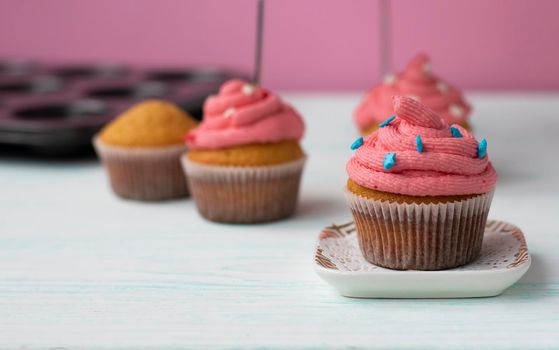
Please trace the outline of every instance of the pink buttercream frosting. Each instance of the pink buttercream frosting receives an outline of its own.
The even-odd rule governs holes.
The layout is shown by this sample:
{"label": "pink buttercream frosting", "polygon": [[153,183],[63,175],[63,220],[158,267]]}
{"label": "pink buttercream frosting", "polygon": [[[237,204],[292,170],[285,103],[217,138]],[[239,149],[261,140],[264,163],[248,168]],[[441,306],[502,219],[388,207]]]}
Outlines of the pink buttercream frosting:
{"label": "pink buttercream frosting", "polygon": [[403,72],[386,77],[384,82],[376,86],[368,92],[354,113],[354,121],[361,130],[379,122],[394,114],[392,96],[397,95],[402,95],[414,98],[435,111],[450,124],[461,123],[468,118],[471,108],[457,89],[432,74],[430,59],[423,53],[413,58]]}
{"label": "pink buttercream frosting", "polygon": [[203,120],[199,126],[187,134],[186,142],[190,149],[218,149],[248,144],[277,142],[285,140],[300,140],[304,133],[304,123],[299,114],[290,106],[284,102],[276,95],[258,86],[250,84],[240,80],[230,80],[222,85],[217,95],[208,97],[204,105],[204,115]]}
{"label": "pink buttercream frosting", "polygon": [[[490,192],[494,187],[497,180],[497,175],[487,156],[478,159],[478,141],[466,130],[458,125],[452,125],[461,133],[462,137],[453,137],[450,127],[437,113],[411,98],[395,95],[393,102],[396,118],[364,139],[364,143],[358,148],[346,167],[349,176],[353,181],[366,188],[392,193],[416,196],[433,196],[478,194]],[[387,153],[395,153],[395,164],[386,171],[384,162]],[[417,135],[421,136],[422,152],[419,152]]]}

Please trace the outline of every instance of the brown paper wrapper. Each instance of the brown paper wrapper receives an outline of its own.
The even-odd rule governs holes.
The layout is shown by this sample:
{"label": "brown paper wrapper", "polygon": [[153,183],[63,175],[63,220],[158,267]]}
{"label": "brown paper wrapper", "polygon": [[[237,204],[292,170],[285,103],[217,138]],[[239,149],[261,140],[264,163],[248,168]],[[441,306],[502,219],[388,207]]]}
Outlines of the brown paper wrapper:
{"label": "brown paper wrapper", "polygon": [[207,219],[213,221],[231,223],[253,223],[273,221],[289,217],[294,213],[296,208],[301,177],[305,162],[305,158],[290,162],[277,165],[244,167],[207,165],[193,162],[184,155],[181,159],[183,167],[188,175],[188,182],[194,200],[201,215]]}
{"label": "brown paper wrapper", "polygon": [[493,191],[463,201],[435,204],[411,204],[381,201],[363,197],[346,190],[346,197],[355,221],[359,244],[363,255],[367,261],[382,267],[401,270],[439,270],[457,267],[472,261],[480,254],[486,221],[493,195]]}
{"label": "brown paper wrapper", "polygon": [[154,201],[172,199],[189,196],[185,175],[180,164],[180,158],[187,150],[186,146],[182,145],[153,148],[129,148],[105,145],[97,136],[93,142],[96,151],[108,173],[112,190],[122,198],[149,201]]}

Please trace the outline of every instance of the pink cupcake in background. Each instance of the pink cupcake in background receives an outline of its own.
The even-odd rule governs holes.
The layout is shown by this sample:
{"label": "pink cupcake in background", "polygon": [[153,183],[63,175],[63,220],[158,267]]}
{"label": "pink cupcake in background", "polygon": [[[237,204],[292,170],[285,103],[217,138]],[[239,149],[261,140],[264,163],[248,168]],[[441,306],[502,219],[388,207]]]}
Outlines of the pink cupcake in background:
{"label": "pink cupcake in background", "polygon": [[410,61],[403,72],[390,75],[385,78],[383,82],[369,91],[356,110],[353,118],[361,134],[367,135],[378,128],[378,124],[394,114],[392,96],[401,95],[412,98],[433,110],[450,124],[458,124],[466,129],[471,130],[468,120],[472,107],[465,101],[461,92],[451,85],[433,74],[429,57],[424,54],[419,54]]}
{"label": "pink cupcake in background", "polygon": [[186,141],[191,152],[183,156],[182,163],[188,176],[189,187],[200,214],[208,220],[231,223],[253,223],[273,221],[287,218],[295,212],[297,201],[300,181],[306,157],[300,143],[304,133],[304,123],[299,113],[277,95],[259,86],[239,80],[231,80],[222,85],[217,95],[211,96],[205,101],[203,121],[197,128],[188,133]]}

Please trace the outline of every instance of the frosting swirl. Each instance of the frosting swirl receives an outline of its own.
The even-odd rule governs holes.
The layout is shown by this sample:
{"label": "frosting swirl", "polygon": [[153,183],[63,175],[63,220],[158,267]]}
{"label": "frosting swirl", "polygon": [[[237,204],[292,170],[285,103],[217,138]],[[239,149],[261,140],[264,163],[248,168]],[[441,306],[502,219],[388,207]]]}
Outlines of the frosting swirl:
{"label": "frosting swirl", "polygon": [[354,121],[361,130],[379,122],[394,113],[392,102],[392,95],[404,95],[416,99],[435,111],[451,124],[462,123],[468,118],[471,108],[457,89],[433,75],[431,71],[430,59],[424,54],[419,54],[411,60],[403,72],[386,77],[384,82],[378,85],[369,91],[354,113]]}
{"label": "frosting swirl", "polygon": [[299,114],[290,106],[284,102],[276,95],[257,86],[249,84],[241,80],[230,80],[222,85],[217,95],[208,97],[204,105],[204,116],[201,124],[186,135],[186,143],[192,149],[218,149],[241,145],[257,143],[269,143],[287,140],[300,140],[304,133],[304,123]]}
{"label": "frosting swirl", "polygon": [[[479,194],[489,192],[494,188],[498,176],[485,153],[485,143],[480,143],[466,130],[458,125],[448,126],[447,122],[436,113],[413,99],[402,96],[395,96],[392,102],[397,118],[367,137],[347,164],[346,168],[350,178],[355,182],[364,187],[385,192],[416,196],[434,196]],[[385,161],[389,154],[394,154],[394,163],[387,167]]]}

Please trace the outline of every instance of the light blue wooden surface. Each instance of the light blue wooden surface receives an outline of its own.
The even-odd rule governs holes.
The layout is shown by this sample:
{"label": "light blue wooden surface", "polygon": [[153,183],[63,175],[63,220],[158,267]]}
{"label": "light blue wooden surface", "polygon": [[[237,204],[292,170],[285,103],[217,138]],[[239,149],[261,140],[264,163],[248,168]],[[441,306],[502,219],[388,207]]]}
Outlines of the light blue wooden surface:
{"label": "light blue wooden surface", "polygon": [[307,119],[308,131],[304,144],[309,156],[298,215],[290,220],[274,224],[243,226],[208,223],[198,216],[191,200],[154,204],[118,200],[109,192],[103,170],[96,162],[60,163],[0,159],[0,349],[61,347],[87,349],[123,348],[150,349],[206,348],[317,349],[321,348],[520,349],[559,349],[559,239],[559,155],[559,100],[557,95],[473,95],[475,134],[489,139],[489,154],[501,175],[490,217],[513,222],[524,230],[534,261],[531,269],[519,283],[497,298],[454,300],[363,300],[343,298],[314,274],[312,258],[317,235],[323,226],[350,219],[342,193],[345,177],[344,163],[351,154],[349,147],[356,135],[349,117],[359,95],[287,95]]}

